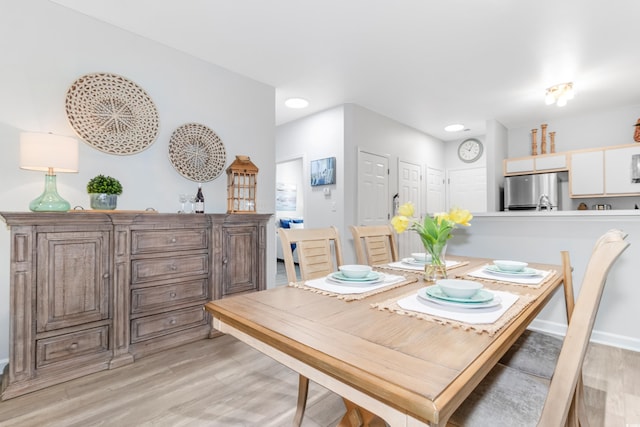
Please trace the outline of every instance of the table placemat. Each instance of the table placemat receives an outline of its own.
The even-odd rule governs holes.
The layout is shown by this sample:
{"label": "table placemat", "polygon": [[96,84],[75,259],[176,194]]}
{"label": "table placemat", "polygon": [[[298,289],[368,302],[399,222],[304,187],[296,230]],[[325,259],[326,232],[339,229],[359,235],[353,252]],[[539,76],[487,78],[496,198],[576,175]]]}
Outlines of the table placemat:
{"label": "table placemat", "polygon": [[386,274],[383,282],[369,286],[349,286],[335,283],[328,281],[326,277],[299,282],[290,282],[288,285],[294,287],[329,296],[333,296],[346,301],[360,300],[385,291],[416,282],[417,279],[398,275]]}
{"label": "table placemat", "polygon": [[478,278],[494,283],[504,283],[515,284],[534,288],[538,288],[556,276],[557,272],[554,270],[535,270],[540,273],[540,276],[530,277],[500,277],[484,271],[484,267],[481,267],[480,269],[470,272],[465,275],[460,275],[459,278],[464,278],[471,279]]}
{"label": "table placemat", "polygon": [[[487,316],[482,316],[478,313],[464,313],[460,310],[420,301],[417,292],[412,292],[399,297],[393,298],[380,303],[372,304],[372,308],[389,311],[399,314],[451,326],[465,330],[473,330],[479,333],[487,333],[492,336],[503,327],[535,299],[533,295],[517,295],[507,292],[490,290],[495,294],[499,295],[503,302],[499,311],[481,313]],[[472,312],[479,309],[469,309],[463,311]],[[487,323],[478,323],[483,321]]]}

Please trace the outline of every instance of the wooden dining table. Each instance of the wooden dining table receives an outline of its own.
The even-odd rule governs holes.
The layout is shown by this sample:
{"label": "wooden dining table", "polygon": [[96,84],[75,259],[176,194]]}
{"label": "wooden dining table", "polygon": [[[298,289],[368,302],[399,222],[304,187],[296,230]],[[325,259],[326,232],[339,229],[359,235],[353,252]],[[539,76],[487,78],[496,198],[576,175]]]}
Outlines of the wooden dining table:
{"label": "wooden dining table", "polygon": [[[379,271],[406,275],[406,282],[366,297],[350,300],[291,284],[262,291],[209,302],[204,308],[213,316],[214,327],[220,332],[230,334],[313,381],[337,393],[346,400],[378,416],[391,426],[444,426],[451,415],[492,368],[532,321],[563,282],[562,269],[559,265],[529,264],[534,268],[550,272],[546,280],[537,287],[492,280],[480,280],[486,289],[509,292],[528,302],[497,330],[487,332],[480,328],[436,318],[426,319],[382,308],[381,304],[414,293],[428,285],[419,273],[384,268]],[[448,257],[459,261],[459,266],[448,271],[448,277],[470,278],[466,275],[492,261],[480,258]]]}

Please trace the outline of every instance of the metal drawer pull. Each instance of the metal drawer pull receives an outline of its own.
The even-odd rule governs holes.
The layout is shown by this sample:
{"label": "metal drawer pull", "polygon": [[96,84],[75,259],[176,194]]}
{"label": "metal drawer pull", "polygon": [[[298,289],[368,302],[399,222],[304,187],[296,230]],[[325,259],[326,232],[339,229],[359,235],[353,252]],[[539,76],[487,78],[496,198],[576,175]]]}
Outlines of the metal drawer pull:
{"label": "metal drawer pull", "polygon": [[179,268],[174,264],[173,263],[170,267],[170,269],[173,271],[175,271]]}
{"label": "metal drawer pull", "polygon": [[170,295],[171,298],[175,298],[176,297],[176,293],[175,292],[171,292]]}
{"label": "metal drawer pull", "polygon": [[176,243],[177,241],[178,240],[174,237],[170,239],[170,243]]}
{"label": "metal drawer pull", "polygon": [[69,350],[73,351],[77,349],[78,347],[78,343],[74,343],[76,342],[72,343],[69,347]]}
{"label": "metal drawer pull", "polygon": [[170,325],[174,325],[178,322],[174,319],[171,319],[169,323]]}

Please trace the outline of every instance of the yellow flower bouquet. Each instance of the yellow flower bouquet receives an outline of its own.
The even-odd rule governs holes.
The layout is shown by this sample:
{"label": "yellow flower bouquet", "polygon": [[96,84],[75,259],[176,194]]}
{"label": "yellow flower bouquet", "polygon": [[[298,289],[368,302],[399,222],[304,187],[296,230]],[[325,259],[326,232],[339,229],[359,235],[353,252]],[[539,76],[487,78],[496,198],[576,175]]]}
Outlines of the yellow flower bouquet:
{"label": "yellow flower bouquet", "polygon": [[425,272],[428,279],[435,275],[439,275],[446,279],[446,267],[444,257],[444,250],[448,241],[452,236],[452,231],[458,226],[470,226],[470,222],[473,217],[471,213],[467,210],[456,208],[452,208],[449,212],[439,213],[432,216],[426,216],[423,221],[414,218],[415,208],[411,202],[407,202],[399,207],[398,214],[392,218],[391,223],[397,233],[402,233],[407,230],[415,230],[419,235],[427,253],[431,256],[431,261],[425,267]]}

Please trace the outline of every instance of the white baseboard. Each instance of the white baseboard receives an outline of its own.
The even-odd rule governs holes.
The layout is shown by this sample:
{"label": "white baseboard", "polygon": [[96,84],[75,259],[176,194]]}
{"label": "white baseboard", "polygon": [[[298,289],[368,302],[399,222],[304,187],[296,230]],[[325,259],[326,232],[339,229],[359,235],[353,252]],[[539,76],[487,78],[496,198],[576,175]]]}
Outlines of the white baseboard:
{"label": "white baseboard", "polygon": [[[624,336],[593,330],[590,341],[601,344],[625,349],[633,351],[640,352],[640,340],[631,338]],[[558,336],[564,337],[566,333],[566,325],[542,320],[535,319],[530,325],[530,329],[536,330]]]}

